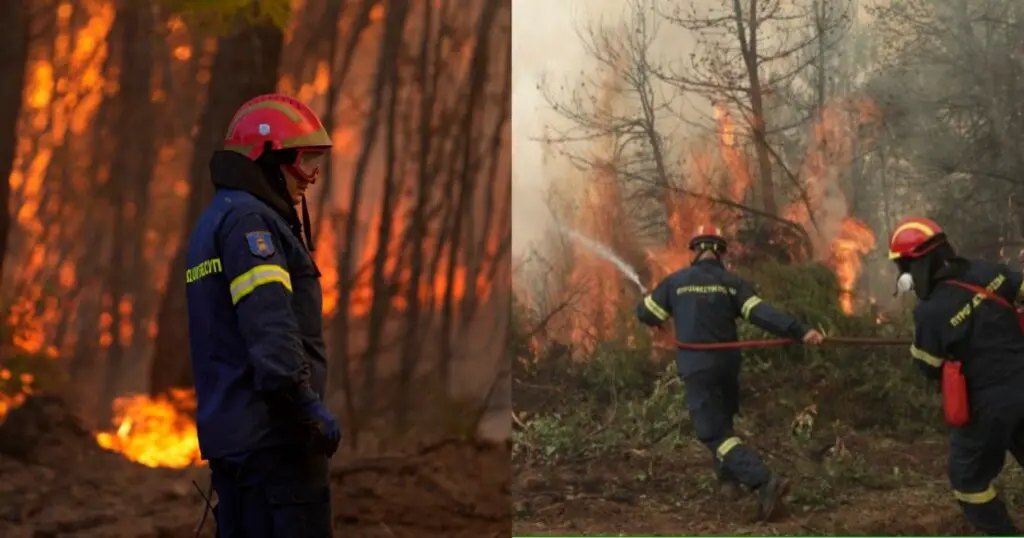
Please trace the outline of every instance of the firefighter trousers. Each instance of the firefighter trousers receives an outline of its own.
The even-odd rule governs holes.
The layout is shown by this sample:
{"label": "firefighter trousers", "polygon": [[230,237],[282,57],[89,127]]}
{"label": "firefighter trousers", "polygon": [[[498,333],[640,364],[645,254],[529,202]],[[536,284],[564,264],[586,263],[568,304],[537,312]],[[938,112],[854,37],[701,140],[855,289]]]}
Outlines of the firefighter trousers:
{"label": "firefighter trousers", "polygon": [[949,443],[948,475],[954,494],[966,518],[976,529],[989,535],[1003,536],[1020,534],[1010,516],[1005,505],[992,484],[1003,468],[1007,451],[1011,453],[1020,465],[1024,465],[1024,408],[1019,412],[1006,411],[987,413],[983,410],[977,410],[967,425],[951,430]]}
{"label": "firefighter trousers", "polygon": [[213,485],[218,499],[214,511],[218,538],[331,538],[332,532],[328,461],[324,455],[311,454],[303,445],[263,449],[228,459],[210,460]]}
{"label": "firefighter trousers", "polygon": [[697,437],[709,449],[717,477],[724,482],[738,482],[751,489],[756,489],[769,480],[771,473],[760,456],[734,434],[734,418],[739,409],[739,365],[735,367],[721,368],[695,372],[685,377],[685,402]]}

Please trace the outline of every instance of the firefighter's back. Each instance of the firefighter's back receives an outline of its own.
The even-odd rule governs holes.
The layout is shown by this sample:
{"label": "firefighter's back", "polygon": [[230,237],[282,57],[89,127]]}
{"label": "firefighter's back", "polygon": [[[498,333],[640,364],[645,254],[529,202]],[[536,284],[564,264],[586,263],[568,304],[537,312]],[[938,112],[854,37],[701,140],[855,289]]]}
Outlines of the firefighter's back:
{"label": "firefighter's back", "polygon": [[[702,260],[671,275],[670,299],[672,307],[676,339],[685,343],[705,343],[732,342],[738,339],[735,277],[716,260]],[[679,349],[677,356],[677,364],[680,375],[687,376],[695,372],[714,368],[735,369],[742,358],[739,350],[689,350]]]}
{"label": "firefighter's back", "polygon": [[[951,341],[962,342],[953,348],[954,358],[961,361],[970,393],[979,406],[1004,403],[1014,400],[1024,404],[1024,340],[1016,312],[1003,304],[947,282],[939,285],[928,301],[920,303],[919,308],[932,310],[931,318],[945,323],[944,329],[949,333]],[[1008,268],[1000,264],[971,259],[965,272],[955,280],[986,288],[1012,304],[1019,291],[1014,284],[1020,278],[1013,278]]]}

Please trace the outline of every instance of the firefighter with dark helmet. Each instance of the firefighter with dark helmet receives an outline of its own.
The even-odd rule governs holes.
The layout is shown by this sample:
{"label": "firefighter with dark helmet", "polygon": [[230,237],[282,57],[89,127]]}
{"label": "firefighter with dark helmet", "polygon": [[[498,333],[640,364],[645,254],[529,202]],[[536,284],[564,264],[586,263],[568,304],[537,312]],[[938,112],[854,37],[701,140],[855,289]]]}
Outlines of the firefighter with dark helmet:
{"label": "firefighter with dark helmet", "polygon": [[[928,218],[908,217],[897,224],[889,240],[889,257],[898,267],[897,290],[904,293],[912,290],[919,300],[914,311],[915,331],[911,354],[924,374],[933,379],[945,378],[944,367],[958,365],[963,376],[968,407],[963,424],[951,425],[948,476],[955,496],[965,516],[975,528],[990,535],[1013,535],[1019,533],[991,482],[1001,473],[1008,449],[1020,462],[1024,452],[1024,362],[1024,337],[1013,305],[1021,296],[1022,275],[1001,264],[958,257],[941,226]],[[950,390],[944,379],[943,392]],[[943,393],[944,404],[951,395]]]}
{"label": "firefighter with dark helmet", "polygon": [[322,290],[313,256],[304,194],[318,177],[319,166],[329,155],[332,141],[316,114],[303,103],[284,95],[271,94],[256,97],[241,106],[230,123],[222,151],[215,152],[209,166],[215,190],[212,201],[199,218],[189,240],[186,256],[186,283],[190,349],[197,396],[196,418],[201,455],[208,460],[218,501],[214,511],[218,537],[275,538],[294,537],[327,538],[332,535],[328,458],[337,450],[341,437],[339,422],[323,402],[326,380],[326,353],[322,330]]}
{"label": "firefighter with dark helmet", "polygon": [[[823,335],[795,318],[774,308],[762,300],[751,285],[725,267],[722,260],[728,246],[720,230],[713,226],[700,226],[688,245],[694,256],[692,264],[667,276],[637,307],[639,321],[658,328],[672,317],[677,341],[688,343],[735,342],[738,338],[736,319],[740,317],[770,332],[812,344],[821,344]],[[677,353],[677,369],[685,384],[685,400],[697,437],[710,450],[714,468],[723,490],[735,496],[741,485],[757,493],[759,501],[759,517],[767,521],[775,515],[788,488],[787,481],[771,472],[757,452],[735,435],[733,421],[739,407],[739,378],[742,355],[738,349],[692,350],[681,348]]]}

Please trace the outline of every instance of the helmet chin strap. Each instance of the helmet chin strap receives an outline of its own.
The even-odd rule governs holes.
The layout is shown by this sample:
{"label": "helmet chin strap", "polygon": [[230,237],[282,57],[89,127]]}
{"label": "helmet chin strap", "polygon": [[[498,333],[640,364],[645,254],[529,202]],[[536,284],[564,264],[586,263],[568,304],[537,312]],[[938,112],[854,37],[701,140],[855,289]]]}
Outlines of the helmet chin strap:
{"label": "helmet chin strap", "polygon": [[315,251],[315,245],[312,238],[311,229],[311,220],[305,195],[303,195],[301,199],[302,221],[302,226],[307,249],[311,252]]}
{"label": "helmet chin strap", "polygon": [[711,253],[717,261],[721,261],[721,254],[713,247],[705,246],[694,250],[695,254],[691,260],[691,264],[696,262],[703,258],[705,253]]}

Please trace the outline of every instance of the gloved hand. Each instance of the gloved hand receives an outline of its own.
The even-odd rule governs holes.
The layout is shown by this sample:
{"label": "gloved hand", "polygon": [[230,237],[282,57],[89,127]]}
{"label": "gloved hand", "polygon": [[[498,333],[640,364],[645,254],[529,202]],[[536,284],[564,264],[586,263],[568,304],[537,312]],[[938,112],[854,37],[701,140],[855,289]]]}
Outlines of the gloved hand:
{"label": "gloved hand", "polygon": [[824,341],[825,337],[819,330],[811,329],[804,334],[802,340],[804,344],[815,345],[821,345]]}
{"label": "gloved hand", "polygon": [[335,453],[340,445],[341,437],[340,425],[337,419],[316,396],[305,400],[301,407],[302,411],[312,427],[314,432],[313,441],[314,449],[325,454],[329,457]]}

